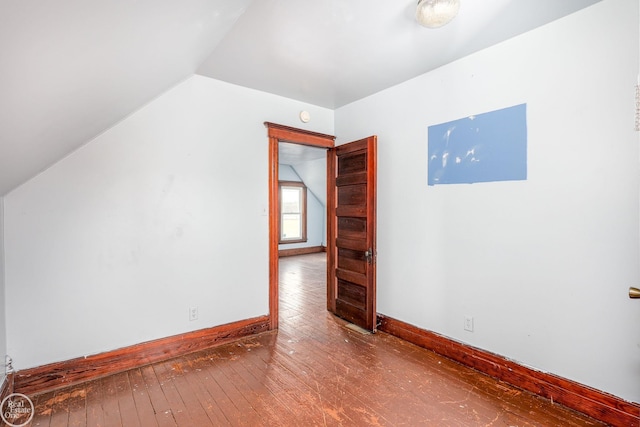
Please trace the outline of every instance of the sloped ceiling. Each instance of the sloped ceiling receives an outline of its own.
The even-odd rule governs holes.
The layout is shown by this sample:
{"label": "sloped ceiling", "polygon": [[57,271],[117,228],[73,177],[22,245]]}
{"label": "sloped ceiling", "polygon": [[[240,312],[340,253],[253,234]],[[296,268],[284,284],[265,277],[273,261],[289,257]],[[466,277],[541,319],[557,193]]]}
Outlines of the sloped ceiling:
{"label": "sloped ceiling", "polygon": [[282,142],[279,145],[279,150],[278,159],[280,164],[288,165],[292,167],[305,184],[322,205],[326,207],[326,162],[327,150],[322,148]]}
{"label": "sloped ceiling", "polygon": [[331,108],[339,107],[595,3],[600,0],[461,0],[460,14],[452,23],[438,30],[421,28],[413,20],[415,0],[113,0],[3,0],[0,4],[0,195],[4,194],[104,131],[171,87],[195,73]]}
{"label": "sloped ceiling", "polygon": [[289,0],[260,0],[253,2],[222,42],[198,70],[199,74],[331,108],[339,107],[429,71],[460,58],[535,28],[595,3],[600,0],[461,0],[460,13],[450,24],[435,30],[421,27],[414,20],[416,0],[323,0],[311,1]]}
{"label": "sloped ceiling", "polygon": [[249,4],[249,0],[1,0],[0,5],[0,196],[96,136],[171,87],[190,76],[211,53]]}

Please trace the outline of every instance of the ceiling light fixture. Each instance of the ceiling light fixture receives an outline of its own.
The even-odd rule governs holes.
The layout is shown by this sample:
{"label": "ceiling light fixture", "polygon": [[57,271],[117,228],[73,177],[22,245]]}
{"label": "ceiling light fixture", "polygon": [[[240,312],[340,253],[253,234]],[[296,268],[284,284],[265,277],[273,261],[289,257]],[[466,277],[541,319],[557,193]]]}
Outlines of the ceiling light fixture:
{"label": "ceiling light fixture", "polygon": [[460,4],[460,0],[418,0],[416,14],[416,20],[423,26],[430,28],[438,28],[443,26],[455,18],[459,10]]}

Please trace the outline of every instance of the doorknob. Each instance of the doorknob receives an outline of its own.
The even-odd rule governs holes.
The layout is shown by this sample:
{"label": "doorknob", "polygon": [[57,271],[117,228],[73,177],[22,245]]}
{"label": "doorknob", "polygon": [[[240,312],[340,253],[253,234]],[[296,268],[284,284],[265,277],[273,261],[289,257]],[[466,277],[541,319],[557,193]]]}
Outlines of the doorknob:
{"label": "doorknob", "polygon": [[629,298],[636,299],[640,298],[640,289],[634,287],[630,287],[629,290]]}

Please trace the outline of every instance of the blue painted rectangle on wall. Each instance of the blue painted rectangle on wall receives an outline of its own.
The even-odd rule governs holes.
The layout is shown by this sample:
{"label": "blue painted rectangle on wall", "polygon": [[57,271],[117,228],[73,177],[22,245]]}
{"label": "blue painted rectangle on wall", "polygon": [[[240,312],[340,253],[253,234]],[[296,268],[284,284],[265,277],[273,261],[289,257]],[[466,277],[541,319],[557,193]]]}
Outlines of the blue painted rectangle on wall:
{"label": "blue painted rectangle on wall", "polygon": [[500,181],[527,180],[527,144],[526,103],[428,127],[428,185],[487,182]]}

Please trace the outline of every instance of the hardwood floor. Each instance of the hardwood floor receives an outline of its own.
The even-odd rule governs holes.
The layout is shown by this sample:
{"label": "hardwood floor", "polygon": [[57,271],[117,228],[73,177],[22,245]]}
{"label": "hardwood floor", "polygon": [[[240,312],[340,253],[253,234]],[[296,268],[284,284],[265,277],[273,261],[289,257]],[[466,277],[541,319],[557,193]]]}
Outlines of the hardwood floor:
{"label": "hardwood floor", "polygon": [[326,312],[324,253],[284,258],[280,261],[280,331],[265,333],[222,346],[33,397],[37,411],[31,426],[159,426],[342,426],[591,426],[603,424],[525,392],[520,391],[428,351],[386,334],[365,335],[347,328],[346,323]]}

